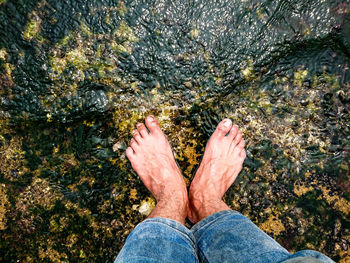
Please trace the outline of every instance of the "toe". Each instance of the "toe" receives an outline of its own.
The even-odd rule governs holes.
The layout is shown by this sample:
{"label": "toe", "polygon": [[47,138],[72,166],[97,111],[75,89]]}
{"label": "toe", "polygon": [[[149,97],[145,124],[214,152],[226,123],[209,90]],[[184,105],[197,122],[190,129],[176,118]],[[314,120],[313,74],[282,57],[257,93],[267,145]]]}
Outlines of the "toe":
{"label": "toe", "polygon": [[140,143],[142,140],[142,138],[138,130],[134,130],[132,133],[132,135],[136,142]]}
{"label": "toe", "polygon": [[235,137],[236,137],[239,130],[239,129],[237,125],[233,125],[227,137],[227,138],[231,143],[232,141]]}
{"label": "toe", "polygon": [[146,127],[143,123],[138,123],[136,126],[138,131],[142,138],[147,138],[145,137],[149,135],[148,131]]}
{"label": "toe", "polygon": [[223,119],[218,125],[213,135],[221,138],[225,136],[230,130],[232,126],[232,121],[229,119]]}
{"label": "toe", "polygon": [[244,150],[245,143],[244,139],[241,139],[241,140],[237,147],[242,150],[243,148]]}
{"label": "toe", "polygon": [[130,145],[132,149],[136,152],[136,151],[139,146],[135,139],[133,137],[130,142]]}
{"label": "toe", "polygon": [[129,146],[126,150],[126,155],[130,161],[133,160],[135,154],[132,148],[130,147]]}
{"label": "toe", "polygon": [[232,144],[233,144],[234,148],[235,147],[240,143],[242,139],[242,135],[241,131],[238,131],[236,136]]}
{"label": "toe", "polygon": [[153,116],[149,116],[147,117],[145,122],[148,129],[149,129],[151,134],[154,133],[154,134],[161,133],[161,130],[159,125],[155,117]]}
{"label": "toe", "polygon": [[243,149],[240,153],[240,157],[243,159],[245,159],[246,155],[246,151]]}
{"label": "toe", "polygon": [[[237,131],[237,135],[235,137],[232,141],[230,145],[231,152],[236,151],[237,153],[238,154],[241,149],[238,149],[238,145],[241,143],[242,139],[242,133],[239,131]],[[244,147],[243,145],[242,150]]]}

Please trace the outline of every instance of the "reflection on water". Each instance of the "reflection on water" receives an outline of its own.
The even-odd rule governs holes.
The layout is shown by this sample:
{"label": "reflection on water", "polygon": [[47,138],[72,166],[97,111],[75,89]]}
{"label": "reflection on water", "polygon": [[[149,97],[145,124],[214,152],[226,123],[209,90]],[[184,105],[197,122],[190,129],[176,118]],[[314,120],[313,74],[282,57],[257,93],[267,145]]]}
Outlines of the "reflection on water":
{"label": "reflection on water", "polygon": [[65,261],[104,262],[114,259],[132,228],[147,215],[155,202],[133,172],[124,154],[133,126],[151,112],[156,115],[173,146],[176,157],[189,183],[201,157],[206,142],[219,120],[228,116],[242,128],[247,144],[247,159],[240,177],[225,197],[230,206],[246,215],[291,251],[306,248],[320,250],[337,261],[346,262],[350,259],[348,247],[350,243],[349,113],[350,77],[350,9],[348,1],[285,0],[275,1],[234,0],[206,1],[120,1],[98,0],[37,1],[0,0],[0,161],[0,261],[12,262]]}

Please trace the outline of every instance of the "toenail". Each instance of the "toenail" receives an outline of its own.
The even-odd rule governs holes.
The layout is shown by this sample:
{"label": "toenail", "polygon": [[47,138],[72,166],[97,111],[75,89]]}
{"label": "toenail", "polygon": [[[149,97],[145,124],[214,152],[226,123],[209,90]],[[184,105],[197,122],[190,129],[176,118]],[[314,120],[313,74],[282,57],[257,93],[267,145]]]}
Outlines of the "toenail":
{"label": "toenail", "polygon": [[230,119],[225,119],[223,123],[225,127],[230,127],[232,122],[231,121]]}
{"label": "toenail", "polygon": [[154,117],[152,115],[147,117],[148,121],[152,121],[150,122],[154,121]]}
{"label": "toenail", "polygon": [[138,124],[135,126],[140,127],[142,126],[142,123],[136,123]]}

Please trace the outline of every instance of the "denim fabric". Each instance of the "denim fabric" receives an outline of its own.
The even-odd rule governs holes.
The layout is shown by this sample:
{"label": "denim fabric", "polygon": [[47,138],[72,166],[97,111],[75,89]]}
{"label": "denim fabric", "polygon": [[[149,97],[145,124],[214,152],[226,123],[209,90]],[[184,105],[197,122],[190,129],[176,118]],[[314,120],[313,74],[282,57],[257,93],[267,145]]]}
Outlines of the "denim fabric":
{"label": "denim fabric", "polygon": [[129,235],[115,262],[116,263],[133,262],[147,262],[153,263],[158,262],[173,263],[177,262],[186,263],[198,263],[198,261],[194,237],[189,229],[180,223],[166,218],[150,218],[137,225],[133,231]]}
{"label": "denim fabric", "polygon": [[290,256],[288,260],[287,260],[282,263],[290,263],[303,262],[307,263],[326,262],[328,263],[335,262],[323,254],[319,252],[311,250],[302,250],[300,251],[299,251]]}
{"label": "denim fabric", "polygon": [[147,219],[138,225],[131,233],[127,239],[125,244],[114,263],[135,262],[184,262],[188,263],[197,262],[208,262],[212,263],[221,262],[236,262],[265,263],[269,262],[283,263],[307,262],[314,263],[319,262],[330,263],[335,262],[324,255],[318,252],[310,250],[304,250],[291,254],[274,240],[262,231],[246,217],[235,211],[225,210],[214,214],[200,221],[190,230],[178,222],[164,218],[155,218]]}
{"label": "denim fabric", "polygon": [[206,218],[199,222],[192,228],[192,232],[195,237],[197,244],[199,258],[201,262],[208,262],[212,263],[221,262],[247,262],[254,263],[283,262],[292,258],[309,256],[321,260],[320,262],[325,262],[329,263],[333,261],[319,252],[307,250],[298,252],[293,255],[289,253],[286,249],[281,246],[273,239],[261,230],[246,217],[236,211],[226,210],[214,214]]}

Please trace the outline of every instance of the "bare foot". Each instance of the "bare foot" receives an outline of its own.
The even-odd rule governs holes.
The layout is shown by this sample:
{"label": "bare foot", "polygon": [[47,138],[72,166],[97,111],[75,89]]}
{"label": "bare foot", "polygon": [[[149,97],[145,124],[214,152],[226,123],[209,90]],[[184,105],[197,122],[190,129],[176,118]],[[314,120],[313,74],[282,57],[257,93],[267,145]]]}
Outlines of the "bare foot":
{"label": "bare foot", "polygon": [[221,121],[207,144],[202,161],[191,184],[189,192],[189,206],[188,217],[194,224],[202,219],[216,212],[230,209],[222,200],[223,196],[227,190],[233,183],[241,170],[243,162],[247,154],[244,149],[245,143],[242,138],[242,134],[235,125],[233,126],[231,120],[226,119]]}
{"label": "bare foot", "polygon": [[176,163],[169,143],[161,129],[157,121],[153,116],[148,116],[145,122],[146,126],[142,123],[137,123],[137,130],[132,131],[133,138],[130,142],[130,147],[127,147],[126,154],[131,163],[133,168],[146,186],[157,200],[157,205],[148,217],[165,217],[184,223],[187,214],[188,204],[188,199],[186,185],[182,175]]}

